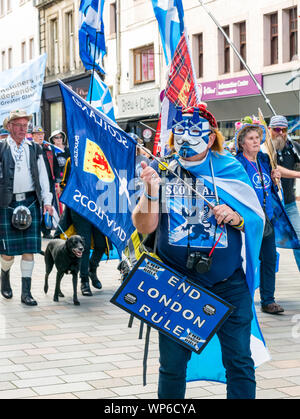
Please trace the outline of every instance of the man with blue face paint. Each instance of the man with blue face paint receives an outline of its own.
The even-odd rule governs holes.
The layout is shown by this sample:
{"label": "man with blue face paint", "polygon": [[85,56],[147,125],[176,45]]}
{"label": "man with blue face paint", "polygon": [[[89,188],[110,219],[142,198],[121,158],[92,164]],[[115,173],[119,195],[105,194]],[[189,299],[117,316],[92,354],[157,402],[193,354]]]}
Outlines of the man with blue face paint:
{"label": "man with blue face paint", "polygon": [[[160,171],[158,163],[154,162],[149,166],[142,164],[143,170],[140,176],[144,183],[144,192],[133,213],[133,222],[140,233],[149,234],[156,231],[157,253],[164,263],[183,274],[196,283],[205,287],[234,306],[235,310],[222,326],[217,333],[221,361],[219,366],[215,355],[211,366],[205,358],[205,368],[209,370],[213,368],[220,369],[219,377],[224,376],[220,381],[227,382],[227,398],[255,398],[255,385],[254,362],[250,349],[253,297],[255,289],[255,277],[263,228],[263,215],[255,193],[243,168],[229,153],[223,150],[224,139],[218,128],[215,118],[207,109],[205,105],[201,104],[194,108],[178,109],[172,125],[172,132],[169,142],[172,153],[167,157],[169,170]],[[159,333],[160,363],[158,397],[165,399],[177,399],[185,397],[187,366],[193,365],[190,381],[197,379],[203,375],[209,380],[209,373],[204,372],[198,362],[202,355],[196,355],[196,365],[190,350],[172,340],[163,333]],[[242,232],[245,228],[245,235],[247,267],[243,267],[242,246]],[[186,182],[204,197],[205,201],[187,187]],[[256,238],[259,246],[251,244],[251,236]],[[209,351],[210,343],[202,353]],[[173,175],[175,171],[181,179]]]}
{"label": "man with blue face paint", "polygon": [[213,132],[210,127],[208,120],[199,116],[198,112],[182,114],[183,113],[179,109],[174,120],[172,130],[174,137],[174,147],[179,156],[185,159],[187,159],[202,153],[207,149],[211,133]]}

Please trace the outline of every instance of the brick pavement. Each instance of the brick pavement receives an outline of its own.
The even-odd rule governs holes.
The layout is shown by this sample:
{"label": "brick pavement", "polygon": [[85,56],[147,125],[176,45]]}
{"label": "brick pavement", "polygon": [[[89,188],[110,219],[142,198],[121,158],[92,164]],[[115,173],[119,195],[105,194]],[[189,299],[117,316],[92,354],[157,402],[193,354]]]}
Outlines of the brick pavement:
{"label": "brick pavement", "polygon": [[[38,300],[38,306],[32,308],[24,306],[20,301],[19,257],[12,268],[12,284],[14,295],[13,300],[6,300],[0,295],[0,399],[64,398],[69,399],[135,399],[156,398],[158,363],[157,332],[152,330],[149,350],[147,386],[143,387],[142,378],[143,340],[138,339],[139,322],[135,321],[132,329],[127,328],[129,315],[108,302],[120,284],[116,261],[102,262],[99,269],[103,286],[102,291],[94,290],[94,297],[84,297],[79,293],[81,305],[77,307],[73,306],[71,276],[65,276],[62,282],[62,289],[66,296],[57,303],[53,302],[55,275],[54,270],[50,277],[50,286],[47,296],[43,291],[44,264],[42,255],[36,255],[32,295]],[[290,250],[282,250],[276,292],[277,301],[286,309],[282,316],[272,316],[258,311],[261,326],[273,359],[257,369],[257,398],[300,398],[300,276]],[[211,382],[194,382],[187,385],[187,398],[202,398],[206,399],[225,398],[225,385]]]}

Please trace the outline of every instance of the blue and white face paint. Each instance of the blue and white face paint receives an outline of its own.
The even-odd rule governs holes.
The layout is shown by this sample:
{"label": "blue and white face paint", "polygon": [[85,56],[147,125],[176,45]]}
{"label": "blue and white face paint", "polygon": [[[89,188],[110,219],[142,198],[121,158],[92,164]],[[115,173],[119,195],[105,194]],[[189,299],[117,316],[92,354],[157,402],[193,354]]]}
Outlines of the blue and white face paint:
{"label": "blue and white face paint", "polygon": [[211,131],[209,123],[206,119],[200,117],[198,112],[198,118],[193,115],[181,115],[181,120],[179,121],[174,120],[172,130],[174,137],[174,147],[179,156],[185,159],[196,155],[204,152],[207,148]]}

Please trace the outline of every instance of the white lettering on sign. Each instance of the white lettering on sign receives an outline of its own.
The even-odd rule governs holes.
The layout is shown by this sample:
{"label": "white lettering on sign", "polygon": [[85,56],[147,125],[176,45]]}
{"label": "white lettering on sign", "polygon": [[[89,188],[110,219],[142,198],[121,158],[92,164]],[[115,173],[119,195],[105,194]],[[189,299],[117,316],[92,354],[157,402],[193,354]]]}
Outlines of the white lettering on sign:
{"label": "white lettering on sign", "polygon": [[114,220],[109,219],[108,215],[92,200],[87,196],[82,194],[77,188],[73,197],[73,200],[79,204],[83,207],[87,208],[90,212],[95,214],[100,220],[104,221],[111,230],[113,234],[117,235],[117,236],[120,240],[124,242],[126,239],[126,234],[122,228],[116,224],[116,221]]}
{"label": "white lettering on sign", "polygon": [[[153,287],[146,290],[144,288],[145,283],[141,280],[137,288],[140,292],[145,293],[152,299],[156,300],[165,307],[169,307],[173,312],[180,313],[185,320],[191,321],[193,325],[197,325],[199,329],[205,324],[206,320],[201,320],[200,316],[195,314],[192,310],[184,308],[182,304],[173,298],[161,293],[159,290]],[[162,313],[152,312],[151,308],[144,303],[139,310],[140,313],[144,313],[145,317],[148,317],[148,313],[149,314],[153,323],[161,323],[164,319],[164,314]],[[196,289],[189,285],[185,283],[181,283],[177,286],[177,290],[180,290],[189,297],[195,300],[201,298],[201,293]],[[168,283],[174,288],[176,281],[174,281],[174,276],[169,279]],[[167,321],[162,327],[168,328],[170,321]],[[176,334],[179,333],[180,328],[176,326]]]}

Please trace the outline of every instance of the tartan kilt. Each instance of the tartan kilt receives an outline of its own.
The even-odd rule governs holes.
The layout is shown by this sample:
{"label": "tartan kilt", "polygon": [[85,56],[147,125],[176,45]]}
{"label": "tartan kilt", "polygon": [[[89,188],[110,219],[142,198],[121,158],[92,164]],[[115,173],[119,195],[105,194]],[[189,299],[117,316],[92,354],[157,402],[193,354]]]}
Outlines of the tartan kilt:
{"label": "tartan kilt", "polygon": [[[23,201],[15,201],[11,202],[9,207],[5,208],[0,208],[0,254],[11,256],[21,255],[25,253],[33,254],[41,252],[41,213],[40,206],[37,199],[34,197],[30,197]],[[19,205],[23,205],[30,209],[32,220],[32,224],[27,230],[19,230],[13,227],[11,222],[14,209]]]}

